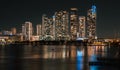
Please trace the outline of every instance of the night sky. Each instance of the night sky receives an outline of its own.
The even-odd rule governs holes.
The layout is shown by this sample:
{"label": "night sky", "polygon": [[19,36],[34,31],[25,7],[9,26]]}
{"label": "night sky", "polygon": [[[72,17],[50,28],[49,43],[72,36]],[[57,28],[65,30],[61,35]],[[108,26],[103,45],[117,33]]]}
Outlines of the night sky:
{"label": "night sky", "polygon": [[30,21],[32,22],[34,26],[41,23],[41,20],[42,14],[47,14],[48,16],[52,16],[55,12],[56,11],[64,10],[68,10],[72,7],[75,7],[79,9],[79,15],[82,16],[86,16],[87,14],[87,10],[92,6],[90,5],[95,4],[97,7],[97,33],[98,37],[116,37],[114,36],[120,37],[120,7],[119,0],[4,0],[0,0],[0,31],[3,30],[8,30],[12,27],[18,27],[16,28],[20,31],[22,23],[23,25],[25,21]]}

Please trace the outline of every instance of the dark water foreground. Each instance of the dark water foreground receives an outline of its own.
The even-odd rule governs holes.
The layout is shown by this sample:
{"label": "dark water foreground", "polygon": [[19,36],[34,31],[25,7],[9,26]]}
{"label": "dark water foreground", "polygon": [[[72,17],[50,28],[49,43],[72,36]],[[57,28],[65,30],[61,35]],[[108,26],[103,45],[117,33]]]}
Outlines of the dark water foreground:
{"label": "dark water foreground", "polygon": [[[36,46],[28,45],[9,45],[7,46],[0,46],[0,70],[118,70],[120,69],[118,63],[119,63],[120,53],[120,47],[101,46],[75,46],[57,45],[40,45]],[[116,63],[114,62],[118,62]],[[110,64],[111,63],[113,64]]]}

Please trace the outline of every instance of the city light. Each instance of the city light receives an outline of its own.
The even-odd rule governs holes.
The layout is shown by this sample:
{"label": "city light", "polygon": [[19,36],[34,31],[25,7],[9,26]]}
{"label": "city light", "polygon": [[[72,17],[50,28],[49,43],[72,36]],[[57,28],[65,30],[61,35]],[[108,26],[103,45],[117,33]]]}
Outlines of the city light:
{"label": "city light", "polygon": [[33,22],[27,21],[23,24],[22,23],[21,29],[21,33],[17,33],[17,29],[15,27],[10,29],[12,30],[10,31],[5,31],[0,33],[3,35],[13,35],[17,36],[17,35],[21,36],[20,39],[20,41],[32,41],[45,40],[49,41],[54,40],[78,40],[79,38],[84,39],[82,38],[91,39],[95,39],[96,35],[96,6],[94,5],[93,4],[89,10],[88,8],[87,16],[82,16],[78,15],[79,13],[79,12],[78,8],[71,8],[70,11],[63,10],[59,11],[56,11],[52,17],[50,17],[45,14],[42,15],[42,20],[41,24],[37,24],[36,27],[36,29],[34,29],[34,25],[31,23]]}

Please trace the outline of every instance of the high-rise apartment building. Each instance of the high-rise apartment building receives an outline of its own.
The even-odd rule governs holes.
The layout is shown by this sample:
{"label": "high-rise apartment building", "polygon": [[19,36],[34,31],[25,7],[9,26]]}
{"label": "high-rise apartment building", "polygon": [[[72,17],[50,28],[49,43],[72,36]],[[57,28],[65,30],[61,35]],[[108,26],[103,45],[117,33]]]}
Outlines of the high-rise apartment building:
{"label": "high-rise apartment building", "polygon": [[22,24],[22,35],[25,36],[26,34],[25,24]]}
{"label": "high-rise apartment building", "polygon": [[39,36],[43,35],[42,34],[42,29],[41,24],[37,24],[36,27],[36,34]]}
{"label": "high-rise apartment building", "polygon": [[55,40],[68,40],[69,38],[68,39],[69,35],[68,37],[69,27],[68,29],[69,25],[69,13],[66,11],[58,11],[60,12],[56,12],[55,15],[55,22],[54,20],[55,24]]}
{"label": "high-rise apartment building", "polygon": [[88,10],[87,15],[87,37],[90,39],[95,39],[96,35],[96,6],[94,5],[92,5],[91,9]]}
{"label": "high-rise apartment building", "polygon": [[77,33],[79,29],[78,30],[79,25],[78,20],[78,12],[77,14],[78,10],[77,8],[71,8],[70,15],[70,30],[71,40],[76,40],[77,36]]}
{"label": "high-rise apartment building", "polygon": [[42,34],[43,40],[53,40],[54,33],[53,32],[53,18],[49,18],[45,15],[43,15],[42,18]]}
{"label": "high-rise apartment building", "polygon": [[86,37],[86,24],[85,20],[86,22],[85,16],[80,16],[79,19],[79,37],[84,38]]}
{"label": "high-rise apartment building", "polygon": [[26,40],[31,41],[32,33],[33,35],[33,30],[32,23],[30,22],[24,22],[26,23],[22,25],[22,33],[25,41]]}

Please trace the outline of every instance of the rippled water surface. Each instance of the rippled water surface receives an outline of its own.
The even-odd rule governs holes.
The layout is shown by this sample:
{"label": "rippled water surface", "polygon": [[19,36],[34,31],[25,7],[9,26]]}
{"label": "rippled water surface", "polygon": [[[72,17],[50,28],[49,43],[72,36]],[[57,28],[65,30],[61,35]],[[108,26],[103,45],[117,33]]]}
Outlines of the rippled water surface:
{"label": "rippled water surface", "polygon": [[75,46],[57,45],[39,45],[35,46],[29,45],[9,45],[7,46],[0,46],[0,70],[119,70],[119,68],[115,66],[103,65],[90,65],[89,62],[100,62],[96,59],[99,57],[113,57],[118,58],[119,56],[119,47],[115,47],[99,46]]}

